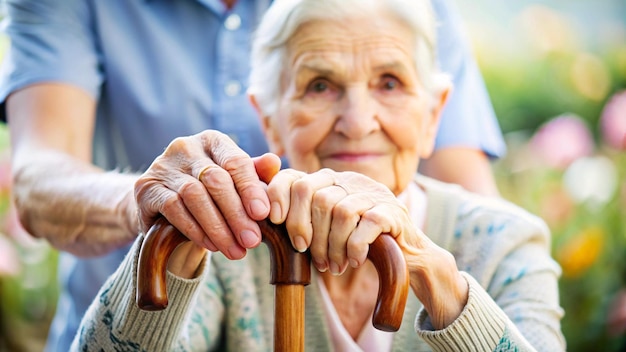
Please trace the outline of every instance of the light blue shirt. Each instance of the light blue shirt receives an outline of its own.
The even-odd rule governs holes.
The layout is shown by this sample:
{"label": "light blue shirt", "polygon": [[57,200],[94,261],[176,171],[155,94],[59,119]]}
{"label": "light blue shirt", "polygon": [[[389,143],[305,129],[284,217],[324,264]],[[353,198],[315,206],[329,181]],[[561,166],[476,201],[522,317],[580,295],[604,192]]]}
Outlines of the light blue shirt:
{"label": "light blue shirt", "polygon": [[[102,168],[142,172],[174,137],[193,134],[205,129],[216,129],[228,134],[250,155],[258,155],[268,150],[256,116],[246,97],[251,33],[270,1],[239,0],[230,12],[217,0],[7,0],[9,19],[6,30],[13,43],[3,63],[0,79],[0,113],[4,115],[4,102],[8,94],[29,84],[48,81],[68,83],[82,88],[98,100],[93,161]],[[441,67],[454,76],[454,92],[444,111],[436,147],[462,146],[479,148],[495,158],[504,153],[504,144],[484,85],[460,26],[460,20],[448,0],[434,0],[441,25],[439,32]],[[81,259],[63,252],[60,257],[59,272],[61,292],[47,347],[47,351],[67,351],[85,310],[106,278],[118,266],[128,248],[123,248],[104,257]]]}

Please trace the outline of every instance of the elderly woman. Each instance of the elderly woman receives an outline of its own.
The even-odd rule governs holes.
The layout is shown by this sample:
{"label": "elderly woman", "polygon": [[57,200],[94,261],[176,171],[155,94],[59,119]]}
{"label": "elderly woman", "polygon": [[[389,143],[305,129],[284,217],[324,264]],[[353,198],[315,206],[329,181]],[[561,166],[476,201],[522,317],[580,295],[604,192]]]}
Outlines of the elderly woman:
{"label": "elderly woman", "polygon": [[[434,65],[435,25],[429,3],[424,0],[279,0],[271,7],[259,27],[254,49],[250,94],[274,153],[287,159],[291,168],[277,172],[279,163],[274,155],[262,156],[255,165],[262,180],[268,181],[267,191],[271,206],[269,217],[273,223],[285,223],[293,246],[300,251],[310,250],[314,267],[314,278],[306,293],[306,348],[315,351],[502,350],[564,351],[557,283],[560,268],[549,256],[550,238],[544,222],[503,200],[487,199],[415,174],[420,159],[430,156],[439,116],[452,87]],[[177,213],[190,225],[177,227],[193,241],[181,245],[170,257],[168,279],[170,306],[160,313],[139,311],[134,302],[135,273],[141,236],[116,273],[107,282],[85,316],[73,346],[82,350],[216,350],[247,351],[272,349],[273,312],[268,302],[273,301],[273,288],[268,284],[269,256],[265,248],[253,248],[247,254],[241,243],[258,244],[258,238],[203,227],[204,236],[193,235],[198,217],[212,217],[201,212],[201,203],[209,200],[205,191],[225,179],[221,169],[201,164],[204,153],[219,158],[220,150],[203,150],[201,140],[218,132],[207,131],[174,141],[137,183],[137,200],[144,209],[150,209],[154,196],[181,171],[189,174],[168,188],[185,207]],[[392,333],[374,330],[370,323],[378,289],[377,271],[366,258],[370,244],[382,233],[390,233],[401,247],[409,269],[411,291],[400,331]],[[154,212],[139,213],[145,225],[154,221]]]}

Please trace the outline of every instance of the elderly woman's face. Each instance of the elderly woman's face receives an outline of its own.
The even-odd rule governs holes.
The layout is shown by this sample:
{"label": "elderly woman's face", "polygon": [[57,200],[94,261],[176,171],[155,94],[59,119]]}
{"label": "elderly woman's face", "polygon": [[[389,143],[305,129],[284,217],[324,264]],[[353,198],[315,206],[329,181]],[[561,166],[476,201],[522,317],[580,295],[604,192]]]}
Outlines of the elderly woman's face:
{"label": "elderly woman's face", "polygon": [[308,172],[329,168],[339,171],[357,171],[385,184],[396,193],[402,192],[416,171],[420,157],[427,157],[431,153],[442,99],[435,98],[422,87],[413,62],[414,42],[413,34],[407,27],[392,20],[380,17],[375,20],[355,20],[338,23],[327,21],[310,22],[302,26],[288,43],[287,57],[288,63],[283,72],[278,114],[265,121],[269,139],[274,151],[287,156],[291,167]]}

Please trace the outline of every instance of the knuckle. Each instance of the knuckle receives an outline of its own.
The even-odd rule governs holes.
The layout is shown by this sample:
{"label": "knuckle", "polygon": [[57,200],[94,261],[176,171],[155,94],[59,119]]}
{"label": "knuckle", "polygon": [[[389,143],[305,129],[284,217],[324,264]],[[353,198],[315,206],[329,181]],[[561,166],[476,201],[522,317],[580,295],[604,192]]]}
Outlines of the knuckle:
{"label": "knuckle", "polygon": [[194,241],[201,241],[202,237],[195,225],[195,224],[189,221],[184,221],[184,222],[177,224],[177,229],[185,235],[185,236]]}
{"label": "knuckle", "polygon": [[214,242],[224,243],[225,239],[230,239],[230,231],[226,225],[220,222],[213,222],[206,228],[204,230],[211,240]]}
{"label": "knuckle", "polygon": [[202,199],[202,197],[206,192],[205,188],[197,182],[186,182],[181,185],[179,192],[180,196],[185,202],[190,201],[197,201]]}
{"label": "knuckle", "polygon": [[318,173],[326,176],[332,176],[334,179],[334,177],[337,173],[337,172],[329,168],[323,168],[319,170],[318,169]]}
{"label": "knuckle", "polygon": [[135,198],[138,202],[145,198],[150,196],[154,191],[154,187],[158,187],[156,182],[153,180],[148,178],[140,177],[135,183],[134,188],[134,192]]}
{"label": "knuckle", "polygon": [[363,242],[353,236],[351,236],[348,240],[346,244],[347,253],[349,253],[360,254],[364,246]]}
{"label": "knuckle", "polygon": [[198,133],[198,135],[202,138],[206,138],[210,139],[217,138],[222,138],[222,136],[225,136],[220,131],[208,129],[209,130],[203,130],[203,131]]}
{"label": "knuckle", "polygon": [[218,189],[222,188],[224,184],[231,183],[233,182],[230,176],[227,171],[221,168],[217,167],[209,167],[203,171],[202,176],[202,180],[207,183],[209,187],[213,188]]}
{"label": "knuckle", "polygon": [[313,194],[312,199],[313,203],[316,207],[324,209],[328,207],[326,206],[331,203],[332,198],[333,194],[331,190],[328,188],[323,188],[325,189],[318,190]]}
{"label": "knuckle", "polygon": [[178,137],[174,139],[173,139],[166,148],[164,152],[164,155],[168,155],[180,153],[180,151],[185,150],[187,146],[188,142],[188,137]]}
{"label": "knuckle", "polygon": [[279,183],[275,183],[273,182],[268,185],[266,190],[268,198],[271,200],[282,200],[283,196],[281,189],[278,185],[279,185]]}
{"label": "knuckle", "polygon": [[344,262],[345,258],[345,251],[340,248],[334,248],[334,246],[329,247],[328,255],[329,259],[333,262],[340,263],[340,264]]}
{"label": "knuckle", "polygon": [[225,142],[227,143],[233,141],[226,134],[220,131],[212,129],[208,129],[201,132],[195,136],[199,137],[203,145],[208,145],[210,146],[215,144],[220,145]]}
{"label": "knuckle", "polygon": [[294,170],[295,169],[284,169],[280,171],[279,171],[277,175],[275,175],[271,183],[275,183],[282,182],[291,184],[297,180],[302,178],[305,174],[303,172]]}
{"label": "knuckle", "polygon": [[308,238],[312,232],[312,228],[310,223],[306,224],[300,221],[290,221],[288,217],[286,225],[288,233],[293,237],[296,236],[302,236],[306,238]]}
{"label": "knuckle", "polygon": [[314,258],[326,258],[327,252],[327,246],[320,243],[314,242],[309,246],[311,254]]}
{"label": "knuckle", "polygon": [[306,180],[302,179],[297,179],[299,180],[294,181],[292,185],[292,193],[297,197],[304,199],[308,198],[312,194],[312,190],[311,186]]}
{"label": "knuckle", "polygon": [[347,204],[343,203],[340,202],[335,205],[332,210],[332,215],[333,219],[341,219],[346,220],[351,219],[357,216],[357,214],[354,214],[352,210]]}
{"label": "knuckle", "polygon": [[242,154],[234,154],[223,160],[216,160],[220,165],[231,174],[235,175],[246,172],[250,170],[250,168],[254,169],[254,165],[252,159],[248,155]]}
{"label": "knuckle", "polygon": [[177,193],[171,193],[166,195],[162,195],[162,197],[158,197],[152,198],[152,202],[156,204],[156,208],[161,210],[161,213],[169,212],[170,210],[178,208],[180,199]]}
{"label": "knuckle", "polygon": [[379,212],[376,208],[372,208],[361,215],[361,221],[370,222],[368,223],[376,224],[380,224],[386,222],[388,222],[387,217],[383,213]]}

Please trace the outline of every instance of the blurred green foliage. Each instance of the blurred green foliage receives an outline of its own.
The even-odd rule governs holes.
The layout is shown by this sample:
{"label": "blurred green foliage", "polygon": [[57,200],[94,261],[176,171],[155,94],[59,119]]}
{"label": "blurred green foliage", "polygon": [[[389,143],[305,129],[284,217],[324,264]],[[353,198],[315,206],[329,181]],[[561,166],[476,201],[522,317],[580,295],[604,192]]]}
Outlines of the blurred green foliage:
{"label": "blurred green foliage", "polygon": [[57,254],[49,245],[42,241],[30,238],[17,223],[14,214],[10,210],[9,158],[8,149],[9,145],[8,130],[5,125],[0,125],[0,351],[20,352],[25,351],[41,351],[48,331],[50,322],[54,313],[58,294],[56,278]]}
{"label": "blurred green foliage", "polygon": [[564,171],[548,167],[531,167],[517,170],[512,161],[519,156],[514,153],[496,164],[495,167],[499,188],[503,196],[545,219],[551,228],[553,255],[563,268],[563,275],[560,281],[561,304],[565,311],[562,327],[568,344],[568,351],[624,351],[626,347],[626,335],[614,336],[608,333],[610,329],[608,319],[618,294],[623,293],[626,288],[626,181],[626,153],[602,150],[596,155],[608,158],[617,167],[618,187],[609,201],[601,205],[575,201],[568,195],[563,183]]}
{"label": "blurred green foliage", "polygon": [[[481,69],[502,129],[509,142],[508,154],[495,164],[496,178],[503,196],[547,220],[553,235],[553,254],[563,267],[564,274],[560,282],[561,302],[566,314],[561,324],[568,343],[568,351],[626,351],[626,337],[623,333],[617,336],[611,335],[608,321],[618,295],[624,294],[626,285],[626,152],[608,149],[602,139],[599,121],[606,103],[612,95],[626,89],[626,42],[601,52],[588,53],[579,48],[568,51],[556,51],[510,59],[499,60],[491,56],[481,63]],[[587,203],[577,203],[568,195],[564,182],[564,170],[542,165],[532,158],[538,158],[528,148],[529,140],[542,125],[562,114],[573,114],[585,120],[595,139],[596,149],[593,156],[607,158],[616,167],[618,184],[612,198],[604,204],[593,206]]]}
{"label": "blurred green foliage", "polygon": [[[577,53],[552,53],[533,61],[523,60],[516,62],[507,61],[497,65],[490,61],[488,65],[482,65],[481,69],[501,127],[504,133],[524,130],[529,131],[534,131],[544,122],[558,115],[565,113],[573,113],[583,118],[592,126],[597,126],[601,112],[610,94],[626,87],[626,46],[618,50],[610,51],[599,57],[610,79],[609,86],[596,89],[606,89],[606,94],[601,99],[595,100],[585,96],[578,91],[572,81],[572,67],[577,57]],[[597,129],[592,129],[593,133],[597,136]]]}

